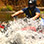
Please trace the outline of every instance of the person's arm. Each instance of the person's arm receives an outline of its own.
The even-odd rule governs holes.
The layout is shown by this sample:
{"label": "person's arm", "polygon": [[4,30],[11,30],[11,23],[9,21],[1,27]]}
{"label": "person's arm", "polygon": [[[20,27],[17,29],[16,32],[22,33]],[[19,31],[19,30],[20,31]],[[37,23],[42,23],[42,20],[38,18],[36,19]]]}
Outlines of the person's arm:
{"label": "person's arm", "polygon": [[40,15],[40,13],[36,12],[36,14],[33,18],[34,20],[38,18]]}
{"label": "person's arm", "polygon": [[23,11],[21,10],[17,12],[15,12],[15,13],[11,15],[13,17],[21,13],[23,13]]}

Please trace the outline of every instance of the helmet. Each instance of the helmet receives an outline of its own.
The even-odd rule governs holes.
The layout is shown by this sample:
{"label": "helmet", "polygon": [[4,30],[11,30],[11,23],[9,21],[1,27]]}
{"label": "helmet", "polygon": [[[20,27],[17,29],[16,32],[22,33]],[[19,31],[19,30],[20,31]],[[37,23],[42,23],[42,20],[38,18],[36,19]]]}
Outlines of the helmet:
{"label": "helmet", "polygon": [[[29,0],[28,3],[29,10],[30,9],[34,9],[36,6],[36,0]],[[31,8],[30,5],[33,5]]]}

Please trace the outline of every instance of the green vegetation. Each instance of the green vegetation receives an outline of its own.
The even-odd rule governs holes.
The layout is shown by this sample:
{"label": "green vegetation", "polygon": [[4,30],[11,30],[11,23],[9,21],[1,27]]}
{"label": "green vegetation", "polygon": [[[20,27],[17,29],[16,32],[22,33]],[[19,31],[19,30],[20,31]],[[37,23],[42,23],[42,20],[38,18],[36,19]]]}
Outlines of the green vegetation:
{"label": "green vegetation", "polygon": [[9,11],[13,11],[13,8],[9,5],[6,6]]}
{"label": "green vegetation", "polygon": [[13,11],[13,8],[9,5],[5,6],[7,7],[2,7],[0,10],[1,11]]}

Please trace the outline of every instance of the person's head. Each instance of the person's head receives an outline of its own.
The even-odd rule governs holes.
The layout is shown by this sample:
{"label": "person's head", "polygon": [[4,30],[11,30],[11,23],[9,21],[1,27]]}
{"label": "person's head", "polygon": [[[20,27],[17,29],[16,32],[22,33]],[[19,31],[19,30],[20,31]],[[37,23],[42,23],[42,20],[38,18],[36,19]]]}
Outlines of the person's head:
{"label": "person's head", "polygon": [[28,3],[28,8],[31,9],[35,9],[36,5],[36,0],[29,0]]}

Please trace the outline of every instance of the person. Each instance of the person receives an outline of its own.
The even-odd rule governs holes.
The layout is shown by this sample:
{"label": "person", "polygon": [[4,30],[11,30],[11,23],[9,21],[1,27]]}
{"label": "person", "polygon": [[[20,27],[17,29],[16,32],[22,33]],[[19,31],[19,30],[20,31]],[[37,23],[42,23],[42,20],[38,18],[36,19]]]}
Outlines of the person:
{"label": "person", "polygon": [[25,13],[28,19],[29,18],[30,18],[34,20],[38,18],[39,18],[40,14],[40,10],[37,8],[36,7],[36,0],[28,0],[28,7],[26,8],[22,8],[24,9],[20,10],[17,12],[11,15],[13,17],[19,15],[21,13]]}

